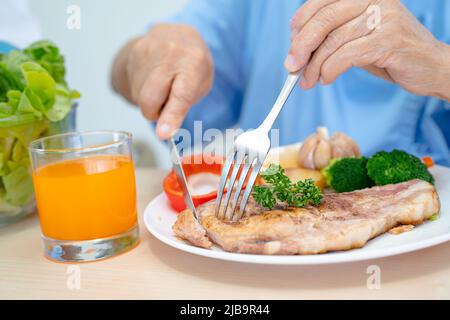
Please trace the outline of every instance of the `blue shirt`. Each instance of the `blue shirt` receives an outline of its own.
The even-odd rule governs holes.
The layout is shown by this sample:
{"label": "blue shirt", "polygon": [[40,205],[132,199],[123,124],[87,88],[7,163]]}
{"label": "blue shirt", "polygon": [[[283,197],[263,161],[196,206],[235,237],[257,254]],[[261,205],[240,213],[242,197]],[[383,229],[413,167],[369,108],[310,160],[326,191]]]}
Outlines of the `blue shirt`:
{"label": "blue shirt", "polygon": [[[211,128],[223,129],[237,126],[245,129],[256,128],[269,112],[287,76],[283,63],[290,46],[289,20],[304,1],[300,0],[192,0],[185,9],[169,21],[188,24],[196,28],[202,35],[211,50],[215,66],[215,78],[212,92],[190,110],[182,126],[192,131],[194,120],[202,120],[204,130]],[[279,129],[281,145],[301,141],[313,132],[317,126],[327,126],[331,132],[340,131],[347,133],[357,141],[363,153],[368,156],[380,150],[403,149],[418,156],[431,155],[438,164],[450,165],[450,103],[434,98],[417,96],[406,91],[399,86],[382,80],[359,68],[352,68],[341,76],[334,84],[327,86],[317,86],[308,92],[296,87],[282,111],[274,127]],[[440,0],[404,0],[403,4],[441,41],[450,43],[450,1]]]}

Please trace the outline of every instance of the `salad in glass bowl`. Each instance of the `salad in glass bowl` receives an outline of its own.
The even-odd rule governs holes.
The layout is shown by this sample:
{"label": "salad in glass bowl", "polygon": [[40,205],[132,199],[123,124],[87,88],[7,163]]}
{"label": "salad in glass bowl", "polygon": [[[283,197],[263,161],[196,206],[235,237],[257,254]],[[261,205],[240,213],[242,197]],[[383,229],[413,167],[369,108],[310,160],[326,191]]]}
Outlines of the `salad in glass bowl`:
{"label": "salad in glass bowl", "polygon": [[43,136],[75,130],[75,100],[81,96],[78,92],[69,88],[65,80],[65,69],[64,58],[60,53],[58,47],[49,41],[44,40],[32,44],[23,50],[14,50],[6,54],[0,54],[0,226],[17,220],[25,215],[34,211],[34,197],[28,146],[31,141]]}

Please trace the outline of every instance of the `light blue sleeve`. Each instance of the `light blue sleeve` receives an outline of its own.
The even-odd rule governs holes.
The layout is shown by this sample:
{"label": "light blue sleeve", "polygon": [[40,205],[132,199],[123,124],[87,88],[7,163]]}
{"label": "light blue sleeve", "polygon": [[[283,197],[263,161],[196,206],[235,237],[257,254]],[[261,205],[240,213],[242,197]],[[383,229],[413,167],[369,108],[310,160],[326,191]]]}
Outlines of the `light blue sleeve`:
{"label": "light blue sleeve", "polygon": [[245,18],[251,1],[235,0],[191,0],[179,14],[168,20],[167,22],[187,24],[192,26],[198,30],[210,49],[213,59],[215,71],[215,75],[213,87],[210,93],[190,110],[182,126],[193,132],[194,121],[202,121],[203,130],[210,128],[226,129],[235,125],[239,117],[244,83],[244,78],[242,65],[245,43]]}

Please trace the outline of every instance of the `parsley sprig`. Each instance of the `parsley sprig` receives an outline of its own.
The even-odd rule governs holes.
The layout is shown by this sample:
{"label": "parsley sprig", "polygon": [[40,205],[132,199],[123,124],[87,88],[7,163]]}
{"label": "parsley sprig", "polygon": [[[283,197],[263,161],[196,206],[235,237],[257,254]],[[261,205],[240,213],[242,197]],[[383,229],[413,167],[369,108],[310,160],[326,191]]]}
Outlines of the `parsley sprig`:
{"label": "parsley sprig", "polygon": [[278,202],[287,204],[288,206],[295,207],[303,207],[307,205],[319,205],[322,199],[322,194],[320,188],[317,187],[312,179],[308,179],[292,183],[285,173],[284,169],[278,165],[271,164],[268,169],[260,173],[261,177],[265,180],[266,185],[258,186],[253,187],[253,196],[256,202],[268,209],[273,209]]}

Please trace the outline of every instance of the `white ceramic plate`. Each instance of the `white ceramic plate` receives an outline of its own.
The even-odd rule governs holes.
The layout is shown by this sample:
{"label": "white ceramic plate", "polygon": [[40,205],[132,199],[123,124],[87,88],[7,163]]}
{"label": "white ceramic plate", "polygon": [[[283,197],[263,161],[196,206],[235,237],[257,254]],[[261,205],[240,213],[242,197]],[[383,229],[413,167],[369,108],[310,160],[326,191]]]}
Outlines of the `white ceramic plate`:
{"label": "white ceramic plate", "polygon": [[147,207],[144,214],[144,219],[147,229],[157,238],[168,245],[183,251],[211,258],[249,263],[284,265],[307,265],[340,263],[365,260],[390,256],[418,250],[442,243],[450,240],[450,169],[438,166],[434,166],[431,170],[436,179],[436,186],[441,202],[441,211],[438,221],[428,221],[410,231],[398,235],[384,234],[368,242],[363,248],[315,255],[277,256],[243,254],[226,252],[219,248],[205,249],[193,246],[177,238],[171,229],[178,215],[170,208],[166,196],[162,194],[153,199]]}

